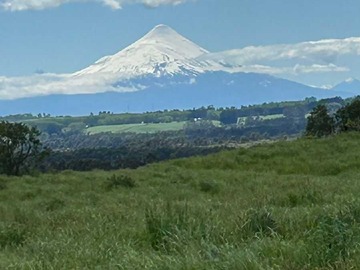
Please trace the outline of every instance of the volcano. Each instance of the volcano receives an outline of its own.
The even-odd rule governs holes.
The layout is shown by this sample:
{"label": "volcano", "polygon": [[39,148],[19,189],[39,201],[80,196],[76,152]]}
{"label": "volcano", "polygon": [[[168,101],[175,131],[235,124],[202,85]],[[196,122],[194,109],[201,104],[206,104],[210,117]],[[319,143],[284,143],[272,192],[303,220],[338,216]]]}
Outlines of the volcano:
{"label": "volcano", "polygon": [[[0,114],[33,113],[45,112],[55,115],[78,115],[101,111],[123,112],[127,111],[138,112],[169,109],[184,109],[212,105],[216,107],[228,107],[279,101],[298,100],[308,97],[324,98],[337,96],[350,97],[351,93],[328,90],[312,87],[266,74],[241,72],[241,66],[235,66],[213,58],[211,53],[178,33],[168,26],[162,24],[156,26],[144,36],[137,41],[113,55],[103,57],[91,65],[75,73],[58,75],[52,77],[46,74],[36,76],[37,84],[29,85],[23,80],[19,83],[10,81],[11,87],[7,90],[8,80],[0,80]],[[34,82],[32,77],[29,81]]]}

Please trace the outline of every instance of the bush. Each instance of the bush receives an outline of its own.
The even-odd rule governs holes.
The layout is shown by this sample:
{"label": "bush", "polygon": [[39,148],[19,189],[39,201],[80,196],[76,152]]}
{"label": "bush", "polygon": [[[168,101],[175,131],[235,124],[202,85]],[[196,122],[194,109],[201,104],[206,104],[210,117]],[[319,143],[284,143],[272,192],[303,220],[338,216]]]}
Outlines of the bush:
{"label": "bush", "polygon": [[0,229],[0,248],[4,248],[8,246],[12,246],[14,247],[23,245],[26,239],[26,233],[25,229],[19,226],[13,224]]}
{"label": "bush", "polygon": [[262,237],[271,236],[279,232],[278,226],[271,213],[265,209],[260,210],[256,209],[249,209],[245,214],[240,220],[240,224],[238,225],[240,236],[243,240],[250,237],[257,237],[261,236]]}
{"label": "bush", "polygon": [[7,185],[5,180],[1,179],[0,180],[0,190],[3,190],[7,188]]}
{"label": "bush", "polygon": [[55,198],[53,199],[52,199],[44,204],[46,212],[47,211],[54,211],[59,209],[65,206],[65,202],[64,201],[60,199]]}
{"label": "bush", "polygon": [[106,184],[106,188],[110,190],[114,188],[122,187],[129,188],[134,188],[136,185],[136,181],[132,178],[129,176],[125,175],[121,175],[117,176],[115,174],[108,178]]}
{"label": "bush", "polygon": [[173,207],[169,204],[167,204],[165,209],[159,210],[158,206],[147,208],[145,214],[145,219],[147,232],[151,246],[156,250],[160,250],[167,253],[171,251],[173,247],[175,248],[177,247],[176,243],[183,237],[183,235],[187,230],[189,226],[189,218],[188,211],[187,207]]}
{"label": "bush", "polygon": [[206,192],[214,194],[217,193],[219,193],[220,189],[220,186],[216,181],[212,180],[204,180],[199,183],[200,189],[202,192]]}

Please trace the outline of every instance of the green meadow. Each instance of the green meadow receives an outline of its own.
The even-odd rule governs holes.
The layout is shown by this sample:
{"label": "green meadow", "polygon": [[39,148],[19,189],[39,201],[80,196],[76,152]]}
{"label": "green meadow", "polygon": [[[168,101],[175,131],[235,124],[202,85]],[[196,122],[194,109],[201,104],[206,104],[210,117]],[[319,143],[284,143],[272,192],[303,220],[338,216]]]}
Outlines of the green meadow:
{"label": "green meadow", "polygon": [[91,127],[87,129],[86,130],[87,133],[91,134],[95,134],[104,132],[119,133],[129,132],[138,133],[154,133],[164,131],[172,131],[181,130],[186,122],[173,122],[169,123],[154,123],[132,124],[112,125],[108,125]]}
{"label": "green meadow", "polygon": [[174,160],[150,165],[134,170],[78,172],[66,171],[59,173],[17,177],[0,176],[0,269],[199,269],[360,269],[360,133],[349,133],[323,139],[299,139],[291,142],[285,141],[228,151],[208,156]]}
{"label": "green meadow", "polygon": [[[96,126],[85,129],[88,134],[94,134],[107,132],[114,133],[123,133],[127,132],[138,133],[153,133],[165,131],[173,131],[182,130],[187,122],[186,121],[175,122],[163,123],[146,123],[132,124],[110,125]],[[220,126],[220,121],[211,121],[216,126]]]}

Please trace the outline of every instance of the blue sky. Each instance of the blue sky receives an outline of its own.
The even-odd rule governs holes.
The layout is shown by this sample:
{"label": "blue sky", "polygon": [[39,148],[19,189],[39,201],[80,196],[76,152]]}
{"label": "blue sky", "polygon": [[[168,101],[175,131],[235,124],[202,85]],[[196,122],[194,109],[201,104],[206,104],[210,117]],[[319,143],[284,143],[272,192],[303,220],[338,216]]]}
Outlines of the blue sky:
{"label": "blue sky", "polygon": [[[140,38],[154,26],[161,23],[169,25],[183,35],[212,52],[216,52],[253,46],[262,46],[278,44],[294,44],[306,41],[328,39],[342,39],[350,37],[360,37],[360,1],[355,0],[225,0],[78,0],[0,0],[0,76],[26,76],[40,70],[52,73],[69,73],[84,68],[103,56],[115,53]],[[346,72],[340,68],[334,74],[330,72],[284,75],[285,77],[309,84],[333,84],[349,76],[359,77],[360,67],[351,55],[346,55],[337,63],[326,63],[345,68],[349,66]]]}

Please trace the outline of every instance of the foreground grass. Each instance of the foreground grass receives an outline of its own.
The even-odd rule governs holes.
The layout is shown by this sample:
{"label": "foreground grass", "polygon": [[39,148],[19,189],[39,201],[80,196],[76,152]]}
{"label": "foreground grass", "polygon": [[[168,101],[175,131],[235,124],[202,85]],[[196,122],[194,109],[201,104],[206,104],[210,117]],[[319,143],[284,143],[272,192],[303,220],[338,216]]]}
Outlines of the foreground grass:
{"label": "foreground grass", "polygon": [[347,134],[327,139],[284,142],[225,152],[206,157],[198,157],[155,164],[135,170],[125,170],[114,172],[97,171],[81,173],[67,171],[57,174],[46,174],[33,177],[0,177],[0,269],[332,269],[360,269],[360,182],[360,134]]}

